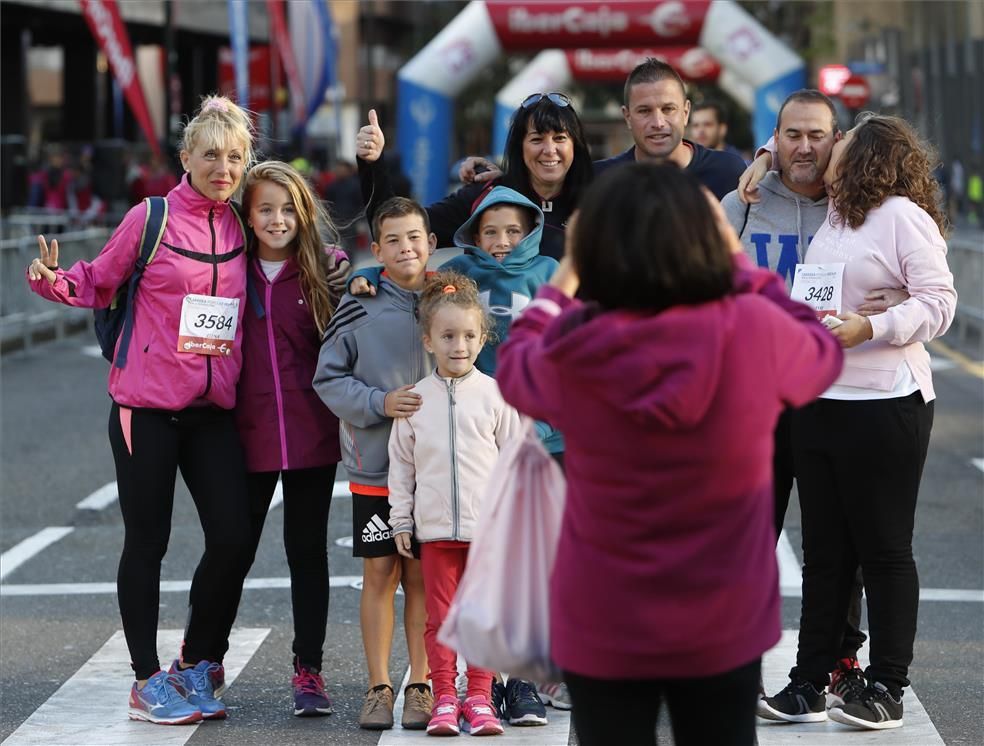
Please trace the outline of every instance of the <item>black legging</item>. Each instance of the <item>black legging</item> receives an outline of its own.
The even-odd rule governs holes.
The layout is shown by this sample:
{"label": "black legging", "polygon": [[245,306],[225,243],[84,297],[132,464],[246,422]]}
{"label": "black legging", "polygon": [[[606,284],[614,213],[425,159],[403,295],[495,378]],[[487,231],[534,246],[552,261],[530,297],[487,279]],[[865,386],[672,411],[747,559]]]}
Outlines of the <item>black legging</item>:
{"label": "black legging", "polygon": [[250,506],[253,555],[259,542],[279,474],[283,482],[284,542],[290,574],[294,630],[293,652],[301,664],[321,670],[330,594],[327,548],[327,527],[337,464],[323,467],[269,472],[250,473],[247,477]]}
{"label": "black legging", "polygon": [[587,677],[565,671],[564,677],[572,698],[574,722],[580,746],[650,746],[657,743],[656,730],[661,701],[665,698],[669,710],[675,745],[680,746],[714,744],[718,746],[752,746],[755,742],[756,704],[761,666],[759,658],[743,666],[717,675],[699,678],[606,680]]}
{"label": "black legging", "polygon": [[206,544],[192,582],[183,655],[185,662],[221,659],[228,645],[219,652],[211,649],[224,620],[236,614],[250,551],[250,528],[245,479],[245,463],[231,412],[211,407],[198,407],[175,411],[130,409],[129,446],[120,419],[127,410],[114,403],[109,420],[109,436],[116,466],[119,501],[126,534],[117,577],[119,608],[136,679],[147,679],[160,669],[156,643],[159,605],[160,567],[169,542],[176,475],[179,468],[195,503]]}

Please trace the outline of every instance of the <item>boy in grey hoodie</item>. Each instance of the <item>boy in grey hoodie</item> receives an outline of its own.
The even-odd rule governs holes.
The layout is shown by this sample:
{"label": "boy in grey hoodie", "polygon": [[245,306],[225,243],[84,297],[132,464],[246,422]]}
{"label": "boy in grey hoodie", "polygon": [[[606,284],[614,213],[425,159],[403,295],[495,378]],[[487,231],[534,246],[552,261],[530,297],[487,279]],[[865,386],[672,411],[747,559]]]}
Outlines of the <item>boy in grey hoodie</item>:
{"label": "boy in grey hoodie", "polygon": [[393,418],[409,416],[420,407],[420,396],[411,390],[416,382],[429,375],[434,365],[423,345],[415,311],[425,278],[427,261],[436,244],[425,210],[414,201],[396,196],[382,204],[374,216],[373,254],[385,266],[376,295],[344,296],[325,333],[312,387],[339,418],[343,461],[349,476],[353,502],[353,555],[363,558],[363,588],[360,604],[361,626],[369,676],[369,686],[359,720],[360,728],[384,730],[393,726],[393,690],[388,668],[394,621],[393,601],[398,582],[402,584],[406,596],[404,622],[411,667],[402,720],[403,728],[425,729],[434,702],[427,682],[427,663],[423,640],[426,617],[420,560],[399,557],[389,524],[388,479],[388,444]]}

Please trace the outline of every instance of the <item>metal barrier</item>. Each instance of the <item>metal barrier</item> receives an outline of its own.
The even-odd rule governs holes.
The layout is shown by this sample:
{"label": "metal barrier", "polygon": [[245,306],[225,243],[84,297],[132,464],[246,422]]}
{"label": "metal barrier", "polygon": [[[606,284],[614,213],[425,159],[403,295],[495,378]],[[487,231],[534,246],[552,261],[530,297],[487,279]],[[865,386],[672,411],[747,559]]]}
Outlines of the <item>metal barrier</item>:
{"label": "metal barrier", "polygon": [[[26,267],[39,254],[36,234],[22,237],[0,240],[0,343],[5,350],[11,347],[30,347],[38,335],[62,337],[68,328],[88,324],[92,316],[91,310],[66,306],[49,302],[34,294],[29,288],[25,276]],[[91,260],[102,249],[111,234],[109,228],[88,228],[83,230],[49,235],[47,240],[57,239],[59,244],[59,264],[66,267],[82,259]]]}
{"label": "metal barrier", "polygon": [[970,333],[975,334],[977,343],[981,344],[984,333],[984,233],[977,231],[955,231],[948,241],[948,265],[954,277],[954,284],[958,294],[958,304],[951,334],[955,333],[961,342],[966,342]]}

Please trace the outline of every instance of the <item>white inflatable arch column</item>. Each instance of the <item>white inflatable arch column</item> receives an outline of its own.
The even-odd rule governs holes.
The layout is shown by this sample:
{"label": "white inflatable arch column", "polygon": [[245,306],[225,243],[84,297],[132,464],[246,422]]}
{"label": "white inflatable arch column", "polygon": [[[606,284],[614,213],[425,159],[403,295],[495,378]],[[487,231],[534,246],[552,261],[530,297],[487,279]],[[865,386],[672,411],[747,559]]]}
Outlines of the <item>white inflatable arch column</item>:
{"label": "white inflatable arch column", "polygon": [[[550,1],[472,0],[456,18],[398,72],[397,141],[417,197],[427,205],[446,194],[452,119],[452,100],[482,70],[505,50],[524,50],[633,47],[637,46],[700,45],[722,65],[722,86],[729,75],[754,90],[753,129],[757,141],[764,142],[772,132],[776,113],[786,95],[806,84],[804,62],[732,0],[665,0],[555,3]],[[526,93],[547,88],[538,84]]]}

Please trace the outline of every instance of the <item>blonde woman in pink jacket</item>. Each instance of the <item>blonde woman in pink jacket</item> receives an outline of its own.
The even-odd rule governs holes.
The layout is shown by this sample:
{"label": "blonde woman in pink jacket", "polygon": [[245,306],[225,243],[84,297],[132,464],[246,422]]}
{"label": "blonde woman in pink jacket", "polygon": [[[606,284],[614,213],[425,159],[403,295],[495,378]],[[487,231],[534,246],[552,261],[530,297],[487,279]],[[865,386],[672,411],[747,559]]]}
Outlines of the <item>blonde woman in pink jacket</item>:
{"label": "blonde woman in pink jacket", "polygon": [[[829,719],[866,730],[896,728],[903,724],[902,695],[913,654],[919,596],[918,578],[912,550],[915,507],[933,421],[934,388],[925,343],[945,333],[952,320],[957,300],[946,259],[945,220],[932,170],[935,160],[908,123],[895,117],[868,115],[834,147],[825,178],[830,198],[828,218],[814,237],[804,260],[811,264],[844,263],[840,325],[832,331],[846,351],[842,375],[817,401],[797,412],[793,422],[794,455],[802,514],[804,560],[802,609],[797,660],[786,689],[759,702],[760,717],[806,723]],[[823,692],[835,664],[854,575],[860,565],[866,591],[871,644],[869,668],[845,671],[852,683],[842,700],[826,710]],[[911,297],[875,316],[856,314],[871,289],[902,286]]]}
{"label": "blonde woman in pink jacket", "polygon": [[436,370],[413,389],[421,396],[421,408],[409,417],[395,419],[389,442],[389,520],[400,555],[411,557],[411,535],[419,541],[427,616],[425,640],[435,701],[427,731],[430,735],[458,735],[462,718],[471,735],[497,735],[504,732],[489,697],[494,672],[469,665],[467,698],[460,704],[456,692],[456,652],[437,642],[437,632],[445,618],[465,568],[470,541],[474,535],[482,494],[503,444],[519,433],[520,415],[503,401],[495,380],[475,369],[474,363],[491,330],[491,319],[482,307],[475,282],[458,273],[446,270],[431,277],[422,293],[419,314],[425,348],[435,356]]}

